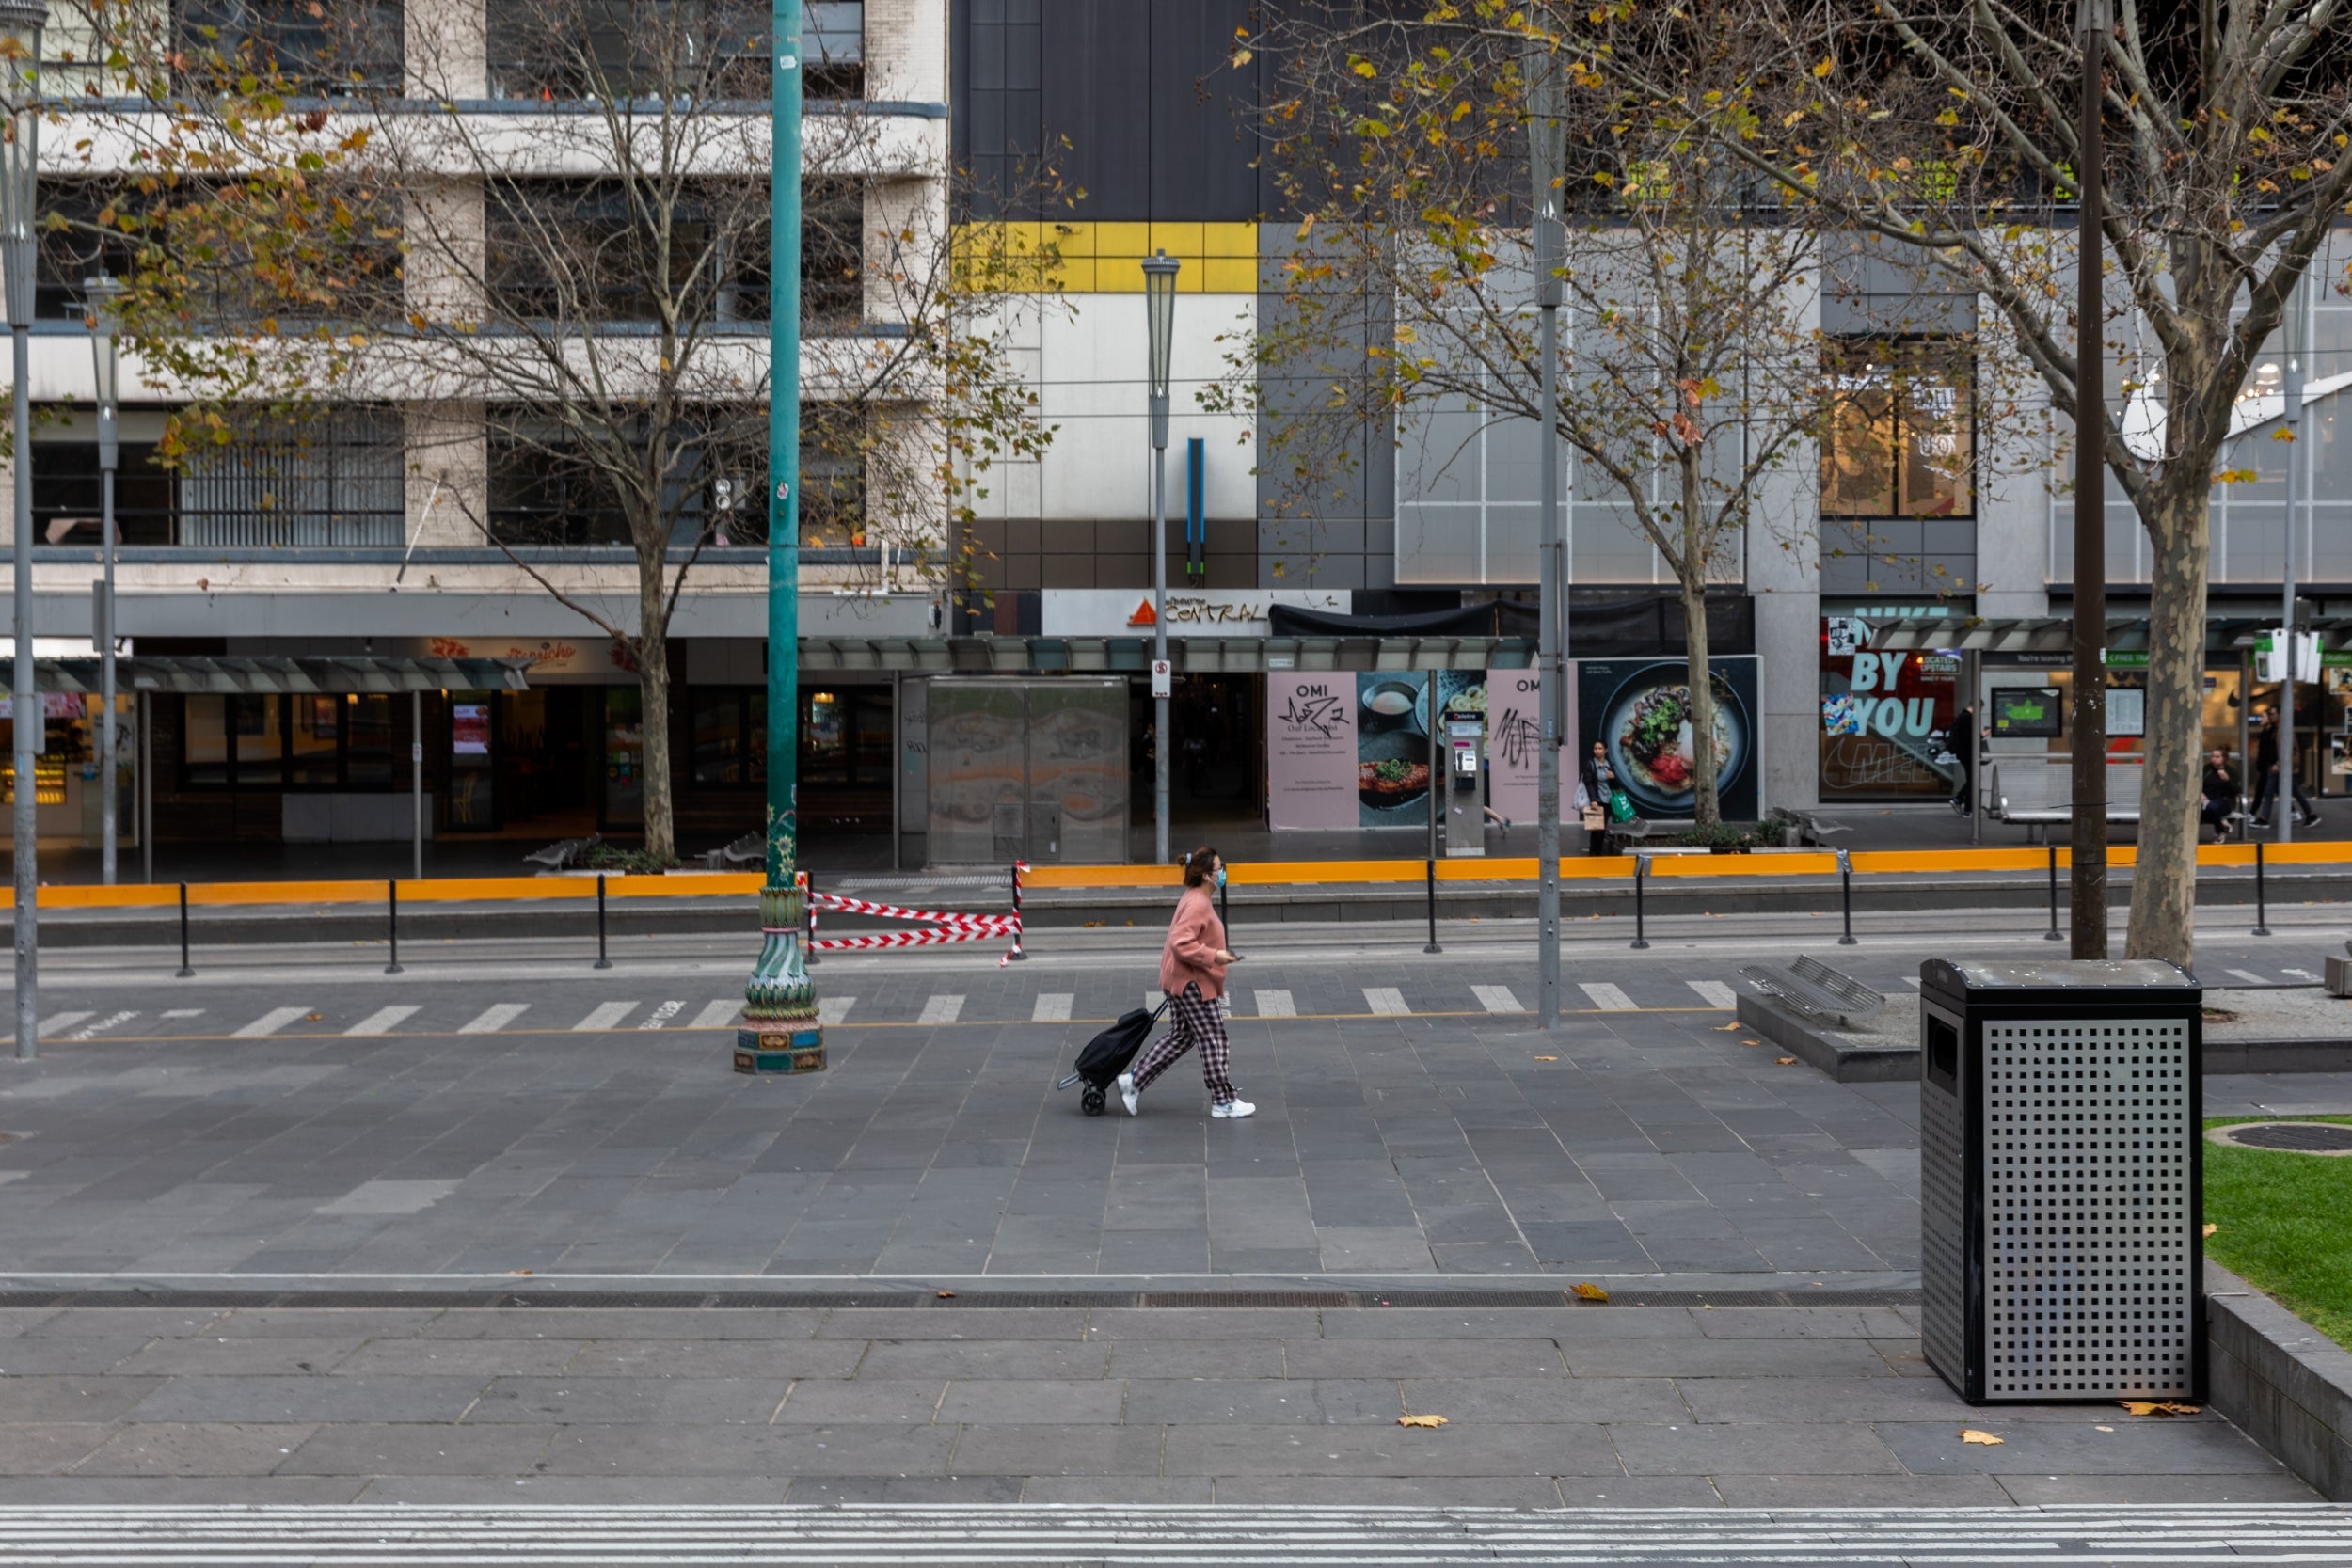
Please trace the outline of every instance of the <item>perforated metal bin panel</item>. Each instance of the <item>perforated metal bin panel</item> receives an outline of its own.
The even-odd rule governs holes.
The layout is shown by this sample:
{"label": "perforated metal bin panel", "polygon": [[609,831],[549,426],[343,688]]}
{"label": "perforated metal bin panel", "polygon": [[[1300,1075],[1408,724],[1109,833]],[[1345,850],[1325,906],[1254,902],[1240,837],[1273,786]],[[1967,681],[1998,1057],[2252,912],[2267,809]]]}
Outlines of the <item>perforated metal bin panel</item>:
{"label": "perforated metal bin panel", "polygon": [[2190,1116],[2190,1026],[2183,1019],[2114,1021],[1987,1021],[1982,1024],[1985,1114],[1982,1119],[1985,1395],[2009,1400],[2188,1396],[2192,1384],[2193,1213],[2189,1167],[2198,1132]]}

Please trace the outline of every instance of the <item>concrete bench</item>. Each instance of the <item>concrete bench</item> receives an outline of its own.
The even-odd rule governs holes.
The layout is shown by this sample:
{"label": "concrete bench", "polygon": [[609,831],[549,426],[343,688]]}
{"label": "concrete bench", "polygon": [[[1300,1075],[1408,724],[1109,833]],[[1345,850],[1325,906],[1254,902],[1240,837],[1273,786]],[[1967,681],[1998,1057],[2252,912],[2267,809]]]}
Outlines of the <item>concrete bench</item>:
{"label": "concrete bench", "polygon": [[722,847],[706,852],[703,858],[707,869],[723,870],[733,866],[764,863],[765,842],[761,834],[755,832],[744,834]]}
{"label": "concrete bench", "polygon": [[548,872],[559,873],[584,859],[600,842],[600,835],[593,834],[583,839],[569,839],[557,842],[522,857],[526,863],[537,865]]}
{"label": "concrete bench", "polygon": [[1812,958],[1800,956],[1785,973],[1750,965],[1740,969],[1740,975],[1804,1017],[1838,1029],[1860,1028],[1885,1007],[1887,998],[1854,979]]}
{"label": "concrete bench", "polygon": [[[1992,764],[1987,774],[1991,814],[2001,821],[2026,827],[2028,843],[2041,842],[2047,826],[2071,824],[2074,815],[2071,765],[2063,761],[2012,761]],[[2106,821],[2136,825],[2140,817],[2144,767],[2137,761],[2106,764]]]}
{"label": "concrete bench", "polygon": [[1784,823],[1795,829],[1798,846],[1821,846],[1828,836],[1851,831],[1849,825],[1832,822],[1813,812],[1775,806],[1769,811],[1769,819]]}

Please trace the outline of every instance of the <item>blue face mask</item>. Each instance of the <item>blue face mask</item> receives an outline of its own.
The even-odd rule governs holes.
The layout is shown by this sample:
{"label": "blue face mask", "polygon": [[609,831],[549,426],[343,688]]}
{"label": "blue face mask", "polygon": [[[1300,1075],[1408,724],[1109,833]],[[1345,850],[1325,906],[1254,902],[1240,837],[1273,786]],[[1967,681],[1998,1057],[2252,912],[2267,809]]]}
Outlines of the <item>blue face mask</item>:
{"label": "blue face mask", "polygon": [[1214,880],[1216,885],[1221,888],[1227,883],[1226,867],[1220,866],[1216,869]]}

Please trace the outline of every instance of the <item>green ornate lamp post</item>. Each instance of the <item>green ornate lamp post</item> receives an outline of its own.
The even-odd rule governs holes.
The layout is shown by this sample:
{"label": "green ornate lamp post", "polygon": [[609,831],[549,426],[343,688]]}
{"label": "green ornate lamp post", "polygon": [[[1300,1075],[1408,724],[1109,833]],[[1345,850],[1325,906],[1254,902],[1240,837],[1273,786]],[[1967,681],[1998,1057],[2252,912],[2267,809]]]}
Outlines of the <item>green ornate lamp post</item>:
{"label": "green ornate lamp post", "polygon": [[800,428],[802,15],[801,0],[771,0],[771,253],[767,688],[767,815],[765,882],[760,897],[763,946],[749,984],[735,1051],[735,1069],[749,1073],[818,1071],[826,1065],[815,997],[802,945],[806,896],[794,879],[797,851],[797,764],[798,450]]}

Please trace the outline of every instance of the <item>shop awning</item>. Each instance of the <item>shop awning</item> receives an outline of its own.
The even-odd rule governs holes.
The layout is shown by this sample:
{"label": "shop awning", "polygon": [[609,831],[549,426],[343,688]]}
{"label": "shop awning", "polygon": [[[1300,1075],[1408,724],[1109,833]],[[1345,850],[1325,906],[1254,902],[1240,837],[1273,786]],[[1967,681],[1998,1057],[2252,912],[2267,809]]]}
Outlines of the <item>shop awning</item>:
{"label": "shop awning", "polygon": [[[196,694],[295,694],[402,693],[412,691],[527,689],[530,660],[522,658],[460,658],[377,656],[269,657],[128,656],[117,658],[117,686],[121,692],[153,691]],[[96,693],[102,690],[102,660],[96,654],[84,657],[37,659],[36,687],[44,691]]]}
{"label": "shop awning", "polygon": [[[802,639],[801,668],[807,673],[889,671],[964,674],[1148,673],[1152,656],[1151,641],[1139,638],[995,637],[917,639]],[[1249,673],[1272,671],[1410,671],[1529,667],[1535,646],[1532,639],[1498,637],[1362,637],[1170,638],[1169,657],[1179,673]]]}

